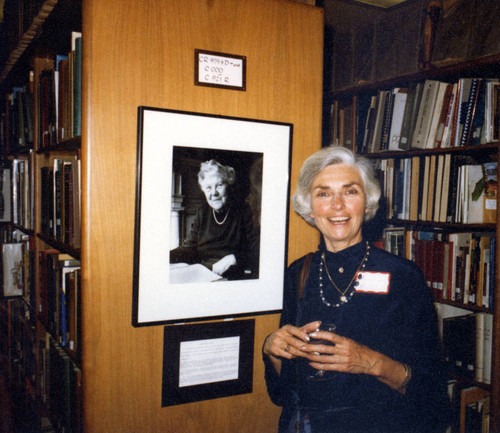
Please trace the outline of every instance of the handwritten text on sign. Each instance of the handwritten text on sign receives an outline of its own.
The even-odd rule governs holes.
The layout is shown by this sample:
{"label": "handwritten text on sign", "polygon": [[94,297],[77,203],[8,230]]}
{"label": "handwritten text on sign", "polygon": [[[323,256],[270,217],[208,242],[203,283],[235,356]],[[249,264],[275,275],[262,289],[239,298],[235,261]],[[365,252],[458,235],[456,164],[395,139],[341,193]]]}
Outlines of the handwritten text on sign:
{"label": "handwritten text on sign", "polygon": [[245,57],[231,56],[224,55],[208,52],[204,52],[196,50],[197,58],[197,84],[214,86],[219,87],[227,87],[245,90]]}

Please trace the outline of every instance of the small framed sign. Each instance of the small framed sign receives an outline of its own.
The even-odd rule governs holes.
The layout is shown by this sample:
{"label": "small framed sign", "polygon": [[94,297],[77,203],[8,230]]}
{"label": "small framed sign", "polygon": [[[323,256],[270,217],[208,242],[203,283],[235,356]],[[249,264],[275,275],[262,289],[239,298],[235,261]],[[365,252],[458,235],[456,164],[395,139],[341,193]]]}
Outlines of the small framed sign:
{"label": "small framed sign", "polygon": [[198,85],[216,87],[244,91],[246,90],[246,57],[201,50],[195,48],[195,84]]}
{"label": "small framed sign", "polygon": [[251,319],[164,327],[164,351],[162,393],[162,407],[249,393],[252,389],[255,321]]}

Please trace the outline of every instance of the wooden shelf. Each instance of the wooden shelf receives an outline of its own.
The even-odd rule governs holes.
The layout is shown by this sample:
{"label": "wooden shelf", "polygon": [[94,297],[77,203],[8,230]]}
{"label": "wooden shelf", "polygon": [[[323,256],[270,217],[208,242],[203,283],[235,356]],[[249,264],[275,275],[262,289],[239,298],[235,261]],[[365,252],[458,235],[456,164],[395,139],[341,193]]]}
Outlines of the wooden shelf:
{"label": "wooden shelf", "polygon": [[386,222],[391,225],[398,226],[402,226],[427,229],[431,228],[436,229],[443,231],[449,232],[454,231],[454,232],[459,231],[463,232],[464,231],[468,232],[473,231],[495,231],[497,226],[495,223],[475,224],[447,223],[431,221],[417,221],[394,219],[387,219]]}
{"label": "wooden shelf", "polygon": [[496,154],[500,147],[499,141],[490,143],[473,146],[453,147],[429,149],[414,149],[395,151],[386,151],[374,153],[363,153],[363,156],[372,159],[383,159],[406,158],[410,156],[420,156],[438,154],[467,155],[484,155],[485,153],[492,154]]}
{"label": "wooden shelf", "polygon": [[63,253],[69,254],[76,259],[80,260],[80,250],[75,248],[60,241],[52,237],[38,232],[37,237],[47,244]]}
{"label": "wooden shelf", "polygon": [[7,224],[12,224],[13,227],[19,230],[28,235],[33,236],[34,236],[35,233],[33,229],[29,229],[22,226],[15,224],[9,223]]}
{"label": "wooden shelf", "polygon": [[454,379],[458,380],[471,386],[476,386],[491,392],[492,388],[492,386],[483,382],[479,382],[470,377],[465,376],[456,374],[456,373],[451,372],[453,373],[449,373],[449,376]]}
{"label": "wooden shelf", "polygon": [[479,306],[472,304],[465,304],[445,299],[440,299],[433,301],[442,304],[448,305],[454,307],[471,311],[476,312],[482,312],[486,313],[493,314],[492,310],[486,307]]}
{"label": "wooden shelf", "polygon": [[52,152],[63,151],[74,152],[80,150],[81,141],[81,137],[75,137],[69,139],[63,140],[55,145],[40,148],[36,152],[39,154],[47,154]]}
{"label": "wooden shelf", "polygon": [[5,81],[24,53],[36,38],[46,20],[50,15],[52,11],[57,4],[59,0],[46,0],[42,5],[38,14],[33,20],[31,25],[21,37],[17,46],[11,53],[7,60],[3,69],[0,73],[0,84]]}
{"label": "wooden shelf", "polygon": [[374,92],[380,89],[387,89],[396,86],[402,86],[406,85],[427,79],[446,80],[450,78],[459,76],[464,77],[482,75],[493,70],[498,75],[500,72],[500,54],[495,54],[468,61],[442,66],[435,66],[428,69],[404,75],[389,77],[377,81],[369,82],[363,82],[356,85],[334,90],[330,94],[331,99],[347,97],[364,93]]}

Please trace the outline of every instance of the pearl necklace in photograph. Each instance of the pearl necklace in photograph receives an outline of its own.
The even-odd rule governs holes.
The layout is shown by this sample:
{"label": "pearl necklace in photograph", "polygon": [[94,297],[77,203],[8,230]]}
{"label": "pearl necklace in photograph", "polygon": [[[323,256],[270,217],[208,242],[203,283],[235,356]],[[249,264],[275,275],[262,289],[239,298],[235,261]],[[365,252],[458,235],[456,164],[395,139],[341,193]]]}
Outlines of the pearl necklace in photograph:
{"label": "pearl necklace in photograph", "polygon": [[226,214],[221,222],[220,223],[217,219],[216,213],[214,209],[212,209],[213,213],[213,215],[215,222],[219,225],[223,225],[225,222],[227,218],[229,213],[229,208],[226,213]]}

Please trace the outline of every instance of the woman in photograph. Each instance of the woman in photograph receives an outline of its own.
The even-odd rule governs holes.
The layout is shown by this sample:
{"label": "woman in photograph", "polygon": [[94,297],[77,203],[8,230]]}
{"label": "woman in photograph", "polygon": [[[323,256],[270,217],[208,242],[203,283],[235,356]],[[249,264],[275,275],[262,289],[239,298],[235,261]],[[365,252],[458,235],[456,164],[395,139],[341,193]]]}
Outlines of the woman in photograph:
{"label": "woman in photograph", "polygon": [[258,278],[259,244],[259,228],[252,223],[252,212],[243,198],[233,197],[232,188],[236,181],[236,174],[233,167],[223,165],[214,159],[201,163],[198,175],[198,183],[205,197],[206,201],[198,210],[193,224],[186,239],[181,246],[170,251],[170,263],[184,262],[189,264],[200,263],[217,274],[231,280],[240,279]]}
{"label": "woman in photograph", "polygon": [[[266,338],[263,349],[268,391],[273,402],[283,407],[278,432],[307,431],[314,433],[375,433],[443,432],[448,418],[448,403],[434,307],[421,271],[414,263],[376,248],[363,237],[362,224],[376,214],[381,190],[370,162],[345,148],[332,146],[318,151],[306,160],[301,170],[293,203],[295,211],[320,232],[321,238],[318,250],[313,255],[303,293],[299,295],[299,277],[306,257],[293,262],[286,272],[284,304],[280,327]],[[301,417],[297,417],[297,408],[301,408]]]}

